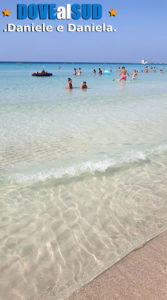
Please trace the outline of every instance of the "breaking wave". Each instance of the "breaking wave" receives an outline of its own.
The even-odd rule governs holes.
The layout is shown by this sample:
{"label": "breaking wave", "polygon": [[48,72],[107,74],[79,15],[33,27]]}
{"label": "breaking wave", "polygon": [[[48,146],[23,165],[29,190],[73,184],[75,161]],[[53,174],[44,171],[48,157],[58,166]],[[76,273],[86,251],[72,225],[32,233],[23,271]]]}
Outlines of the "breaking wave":
{"label": "breaking wave", "polygon": [[95,160],[83,161],[82,163],[78,163],[62,168],[55,168],[55,167],[48,169],[44,169],[40,171],[27,172],[27,175],[25,170],[22,172],[16,172],[8,176],[8,179],[13,180],[20,184],[23,183],[30,182],[34,183],[39,182],[43,182],[50,179],[59,179],[57,180],[63,179],[74,178],[86,175],[95,175],[95,174],[108,172],[119,169],[123,169],[128,166],[139,165],[142,163],[149,163],[151,160],[150,156],[153,154],[159,154],[167,151],[167,145],[163,145],[149,151],[143,152],[142,151],[134,152],[133,151],[124,155],[120,158],[116,159],[117,158],[107,158],[99,160]]}

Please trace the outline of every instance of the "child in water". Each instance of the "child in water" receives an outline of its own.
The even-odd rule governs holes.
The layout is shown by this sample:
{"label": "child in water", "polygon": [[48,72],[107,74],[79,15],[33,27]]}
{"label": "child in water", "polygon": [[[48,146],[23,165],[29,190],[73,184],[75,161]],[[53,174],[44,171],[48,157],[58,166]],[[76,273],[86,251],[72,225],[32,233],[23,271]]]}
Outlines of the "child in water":
{"label": "child in water", "polygon": [[134,70],[132,74],[132,78],[133,80],[137,79],[137,77],[138,75],[136,70]]}

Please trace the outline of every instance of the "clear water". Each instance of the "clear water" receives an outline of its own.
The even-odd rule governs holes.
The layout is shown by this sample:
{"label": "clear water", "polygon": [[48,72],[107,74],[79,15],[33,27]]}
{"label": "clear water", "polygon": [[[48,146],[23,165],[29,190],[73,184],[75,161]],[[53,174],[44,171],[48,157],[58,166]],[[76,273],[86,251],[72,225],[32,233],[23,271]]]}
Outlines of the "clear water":
{"label": "clear water", "polygon": [[[139,70],[139,77],[137,81],[129,79],[125,85],[118,82],[117,65],[101,65],[103,70],[113,69],[113,76],[93,76],[92,71],[96,65],[86,64],[82,65],[62,64],[62,68],[59,72],[56,64],[0,64],[0,235],[0,299],[46,299],[63,299],[76,289],[86,283],[134,249],[167,228],[167,83],[167,66],[157,66],[157,69],[164,68],[164,74],[154,73],[144,74],[140,72],[143,66],[137,65],[125,65],[130,73],[135,69]],[[32,78],[29,74],[44,68],[55,74],[52,78]],[[72,78],[75,89],[69,92],[65,89],[68,76]],[[81,77],[72,75],[73,67],[82,67],[83,73]],[[83,80],[87,81],[89,89],[85,92],[78,89]]]}

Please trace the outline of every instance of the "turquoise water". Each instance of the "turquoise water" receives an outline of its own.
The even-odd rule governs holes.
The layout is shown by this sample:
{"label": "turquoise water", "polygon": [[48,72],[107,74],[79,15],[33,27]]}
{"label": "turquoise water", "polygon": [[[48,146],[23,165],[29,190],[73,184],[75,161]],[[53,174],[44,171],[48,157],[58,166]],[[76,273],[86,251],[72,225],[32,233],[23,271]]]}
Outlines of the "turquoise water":
{"label": "turquoise water", "polygon": [[[141,73],[143,65],[126,65],[130,74],[136,68],[139,72],[138,80],[133,81],[130,76],[125,84],[118,82],[117,65],[75,64],[61,64],[61,71],[56,64],[0,64],[0,242],[0,271],[1,275],[0,288],[0,298],[6,299],[62,299],[112,265],[132,250],[167,228],[167,139],[166,135],[167,125],[167,65],[157,66],[157,72]],[[34,72],[44,68],[55,75],[50,78],[37,78],[29,76]],[[113,76],[94,76],[91,70],[100,67],[105,71],[113,68]],[[67,77],[71,77],[75,88],[71,91],[66,90]],[[81,67],[83,72],[81,77],[72,75],[74,67]],[[78,89],[85,79],[89,87],[86,92]],[[164,70],[164,74],[158,73],[160,68]]]}

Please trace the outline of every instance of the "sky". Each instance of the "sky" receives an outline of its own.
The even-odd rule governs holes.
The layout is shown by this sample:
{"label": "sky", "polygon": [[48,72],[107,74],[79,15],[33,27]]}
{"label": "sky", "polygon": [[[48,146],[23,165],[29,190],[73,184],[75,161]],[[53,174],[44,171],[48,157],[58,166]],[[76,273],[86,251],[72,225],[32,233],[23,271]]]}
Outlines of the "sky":
{"label": "sky", "polygon": [[[167,63],[167,0],[97,0],[84,2],[84,0],[56,0],[19,0],[1,0],[0,5],[0,61],[54,62],[123,62],[140,63],[141,59],[145,59],[151,62]],[[51,33],[29,33],[3,32],[7,23],[26,25],[33,23],[38,24],[45,23],[54,26],[61,24],[65,26],[69,23],[89,25],[94,22],[92,20],[86,21],[81,20],[76,21],[72,20],[65,21],[53,20],[42,21],[38,19],[34,21],[27,19],[25,21],[17,20],[17,4],[22,3],[29,5],[33,3],[40,4],[55,4],[59,6],[76,3],[82,4],[91,3],[93,4],[98,3],[103,5],[103,18],[93,23],[98,24],[105,23],[112,26],[118,30],[114,33],[70,33],[65,30],[62,34],[55,31]],[[11,11],[10,17],[4,17],[2,13],[6,8]],[[117,12],[116,17],[110,17],[109,11],[114,8]]]}

